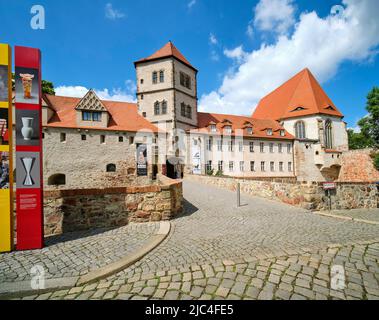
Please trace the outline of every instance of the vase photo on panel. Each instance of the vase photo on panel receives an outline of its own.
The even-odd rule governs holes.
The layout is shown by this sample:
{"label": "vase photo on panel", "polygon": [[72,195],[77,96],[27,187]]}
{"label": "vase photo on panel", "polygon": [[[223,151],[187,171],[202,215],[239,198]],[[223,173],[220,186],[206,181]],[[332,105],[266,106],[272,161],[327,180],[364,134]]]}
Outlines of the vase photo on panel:
{"label": "vase photo on panel", "polygon": [[39,75],[38,70],[28,68],[16,67],[15,72],[15,84],[16,98],[16,102],[20,103],[33,104],[39,104]]}
{"label": "vase photo on panel", "polygon": [[17,152],[16,161],[16,165],[17,169],[16,172],[16,182],[17,188],[23,189],[32,188],[40,188],[40,160],[38,152]]}
{"label": "vase photo on panel", "polygon": [[40,145],[40,131],[39,114],[39,110],[25,110],[19,109],[16,114],[16,139],[17,145],[36,146]]}
{"label": "vase photo on panel", "polygon": [[0,145],[9,145],[9,141],[8,122],[8,110],[9,109],[0,107]]}

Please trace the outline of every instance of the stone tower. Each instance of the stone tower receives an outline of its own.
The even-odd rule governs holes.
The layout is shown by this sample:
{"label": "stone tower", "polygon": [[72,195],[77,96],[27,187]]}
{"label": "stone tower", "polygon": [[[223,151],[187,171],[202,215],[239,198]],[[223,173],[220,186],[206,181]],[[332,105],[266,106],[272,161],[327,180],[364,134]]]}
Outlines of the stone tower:
{"label": "stone tower", "polygon": [[[169,137],[168,141],[175,141],[178,129],[185,130],[192,129],[197,127],[197,71],[170,41],[162,48],[147,58],[136,61],[135,64],[137,79],[137,97],[139,113],[152,123],[167,130]],[[177,154],[177,150],[171,150],[172,155]]]}

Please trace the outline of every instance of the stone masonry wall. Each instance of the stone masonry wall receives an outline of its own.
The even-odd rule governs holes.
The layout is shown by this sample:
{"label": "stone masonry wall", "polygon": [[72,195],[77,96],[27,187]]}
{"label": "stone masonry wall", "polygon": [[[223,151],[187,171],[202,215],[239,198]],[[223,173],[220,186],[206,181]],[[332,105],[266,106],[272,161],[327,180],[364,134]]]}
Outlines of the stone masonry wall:
{"label": "stone masonry wall", "polygon": [[[329,209],[329,199],[326,193],[323,189],[323,184],[316,182],[299,182],[294,178],[271,178],[249,179],[243,179],[224,177],[215,177],[195,175],[185,175],[188,179],[209,185],[236,191],[238,181],[241,186],[241,192],[251,195],[279,201],[292,205],[301,207],[309,210],[322,211]],[[341,182],[337,184],[337,189],[331,192],[332,204],[332,209],[338,209],[378,208],[377,186],[375,184],[363,183],[343,183]]]}
{"label": "stone masonry wall", "polygon": [[50,190],[44,192],[44,210],[45,236],[54,235],[69,232],[94,228],[114,227],[123,226],[131,222],[143,222],[167,220],[172,218],[182,211],[182,201],[183,197],[182,188],[182,182],[173,180],[159,176],[160,184],[140,187],[132,187],[97,189]]}

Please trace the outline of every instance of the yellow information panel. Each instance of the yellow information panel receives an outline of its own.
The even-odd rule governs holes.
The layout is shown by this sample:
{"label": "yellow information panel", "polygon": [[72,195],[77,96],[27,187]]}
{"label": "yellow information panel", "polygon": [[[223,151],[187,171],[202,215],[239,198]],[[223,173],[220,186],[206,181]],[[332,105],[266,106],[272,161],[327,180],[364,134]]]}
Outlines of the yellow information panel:
{"label": "yellow information panel", "polygon": [[11,65],[11,49],[9,45],[5,44],[0,44],[0,252],[10,252],[13,248],[13,171],[12,140],[12,88]]}

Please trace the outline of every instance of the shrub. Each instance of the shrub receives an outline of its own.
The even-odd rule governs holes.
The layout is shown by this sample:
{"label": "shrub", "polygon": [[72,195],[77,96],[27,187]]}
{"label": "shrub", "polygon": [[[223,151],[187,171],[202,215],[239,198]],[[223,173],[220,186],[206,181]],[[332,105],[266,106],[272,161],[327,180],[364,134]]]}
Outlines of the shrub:
{"label": "shrub", "polygon": [[210,169],[212,170],[207,170],[206,174],[210,176],[212,176],[214,172],[214,169]]}
{"label": "shrub", "polygon": [[377,153],[374,157],[374,165],[378,171],[379,169],[379,153]]}
{"label": "shrub", "polygon": [[215,176],[222,177],[223,175],[223,171],[222,170],[218,170],[215,175]]}

